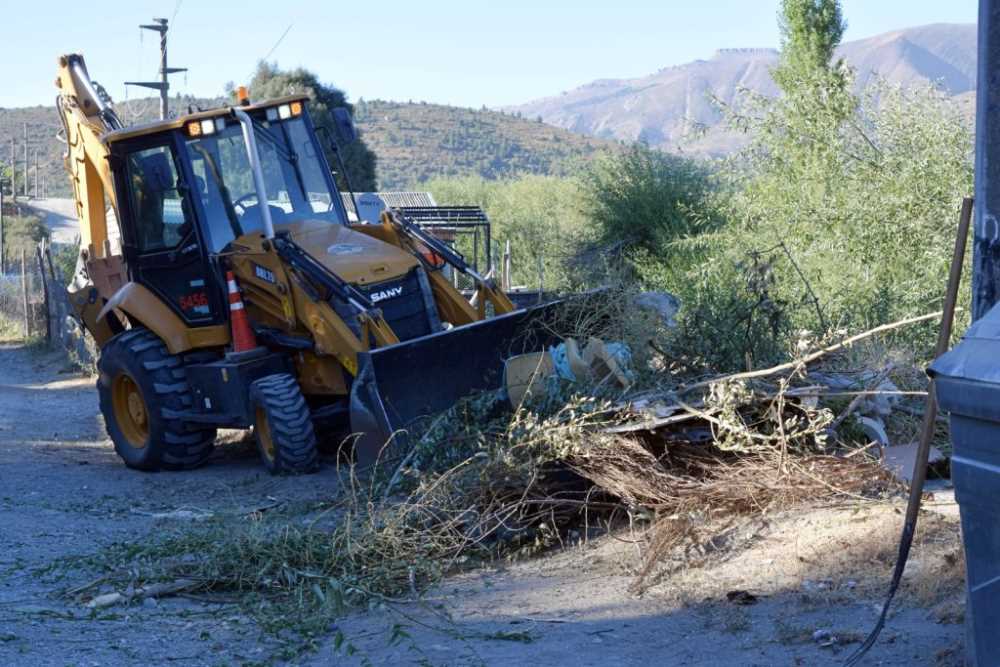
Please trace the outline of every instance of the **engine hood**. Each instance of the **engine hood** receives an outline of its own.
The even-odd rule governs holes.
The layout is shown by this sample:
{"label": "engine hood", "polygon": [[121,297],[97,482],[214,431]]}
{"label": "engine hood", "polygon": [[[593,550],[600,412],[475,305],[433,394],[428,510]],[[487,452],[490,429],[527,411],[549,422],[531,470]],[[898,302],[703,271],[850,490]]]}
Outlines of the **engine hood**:
{"label": "engine hood", "polygon": [[419,260],[409,253],[362,233],[354,231],[343,225],[319,220],[305,220],[277,226],[279,231],[288,231],[293,241],[312,257],[344,280],[357,285],[366,285],[378,283],[405,275],[420,264]]}

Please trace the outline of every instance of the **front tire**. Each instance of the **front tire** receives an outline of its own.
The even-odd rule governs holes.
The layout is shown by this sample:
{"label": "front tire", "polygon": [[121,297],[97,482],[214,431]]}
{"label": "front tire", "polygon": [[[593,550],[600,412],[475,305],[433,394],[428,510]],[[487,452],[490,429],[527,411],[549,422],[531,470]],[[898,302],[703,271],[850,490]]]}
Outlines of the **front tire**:
{"label": "front tire", "polygon": [[255,417],[254,426],[255,439],[263,462],[271,474],[301,474],[315,472],[318,467],[317,443],[309,408],[294,377],[287,373],[268,375],[253,382],[250,391],[250,398]]}
{"label": "front tire", "polygon": [[99,372],[98,385],[100,405],[108,433],[118,454],[129,467],[145,471],[190,469],[202,465],[212,453],[216,432],[214,428],[191,428],[188,423],[168,415],[192,409],[193,399],[180,356],[170,354],[162,340],[145,328],[137,327],[114,336],[102,349],[98,365]]}

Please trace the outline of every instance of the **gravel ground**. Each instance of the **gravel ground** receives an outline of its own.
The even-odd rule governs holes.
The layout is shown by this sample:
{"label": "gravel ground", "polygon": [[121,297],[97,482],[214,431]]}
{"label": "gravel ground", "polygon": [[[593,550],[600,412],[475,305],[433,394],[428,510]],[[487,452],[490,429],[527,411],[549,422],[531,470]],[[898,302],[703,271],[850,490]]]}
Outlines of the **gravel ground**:
{"label": "gravel ground", "polygon": [[[817,509],[774,517],[755,528],[742,547],[666,575],[642,596],[630,593],[635,546],[609,537],[567,548],[543,558],[453,577],[416,602],[400,603],[341,619],[319,651],[287,664],[464,665],[837,665],[844,659],[875,620],[877,603],[891,568],[902,503]],[[143,474],[122,466],[104,433],[92,379],[73,373],[58,354],[33,352],[11,343],[0,348],[0,666],[260,665],[275,647],[238,608],[186,598],[168,598],[93,612],[58,593],[92,579],[59,559],[89,554],[117,541],[145,539],[205,512],[241,516],[275,503],[308,504],[334,496],[338,482],[331,466],[308,478],[272,478],[263,472],[249,443],[232,433],[209,466],[192,472]],[[962,665],[961,554],[955,517],[934,514],[925,519],[902,601],[866,665]],[[726,592],[749,590],[748,606],[727,602]],[[339,630],[347,640],[336,650],[331,635]]]}

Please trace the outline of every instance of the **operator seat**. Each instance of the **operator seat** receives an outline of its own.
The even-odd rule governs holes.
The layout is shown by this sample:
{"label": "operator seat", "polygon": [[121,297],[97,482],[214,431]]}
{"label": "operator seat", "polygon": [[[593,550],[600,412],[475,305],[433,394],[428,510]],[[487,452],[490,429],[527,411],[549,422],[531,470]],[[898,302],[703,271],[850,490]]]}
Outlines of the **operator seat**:
{"label": "operator seat", "polygon": [[164,211],[165,195],[168,191],[176,190],[171,165],[166,153],[155,153],[133,160],[132,179],[133,196],[136,210],[135,230],[140,250],[157,250],[165,247],[165,230]]}
{"label": "operator seat", "polygon": [[[254,231],[263,231],[263,222],[260,204],[255,204],[246,208],[243,214],[240,218],[240,224],[245,234]],[[268,208],[270,212],[273,225],[276,226],[284,224],[288,221],[288,215],[284,209],[278,206],[269,204]]]}

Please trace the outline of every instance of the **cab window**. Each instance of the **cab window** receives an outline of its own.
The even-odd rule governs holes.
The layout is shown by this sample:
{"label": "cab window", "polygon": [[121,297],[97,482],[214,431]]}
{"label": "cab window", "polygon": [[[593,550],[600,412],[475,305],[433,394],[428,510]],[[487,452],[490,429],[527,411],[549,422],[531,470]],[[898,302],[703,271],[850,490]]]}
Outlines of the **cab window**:
{"label": "cab window", "polygon": [[168,147],[162,146],[134,152],[128,155],[126,163],[135,233],[135,242],[141,254],[174,248],[181,242],[191,228],[191,222],[181,193],[178,189],[178,173],[172,153]]}

